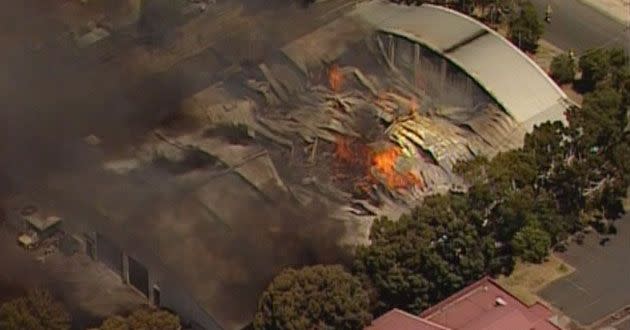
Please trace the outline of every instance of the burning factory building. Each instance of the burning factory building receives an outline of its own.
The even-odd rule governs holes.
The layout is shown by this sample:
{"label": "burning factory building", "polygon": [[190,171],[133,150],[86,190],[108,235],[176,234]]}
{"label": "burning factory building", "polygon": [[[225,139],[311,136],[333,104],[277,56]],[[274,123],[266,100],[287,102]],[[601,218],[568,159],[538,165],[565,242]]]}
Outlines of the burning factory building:
{"label": "burning factory building", "polygon": [[[339,17],[265,54],[263,62],[224,65],[215,81],[198,80],[183,97],[178,115],[195,123],[184,129],[166,126],[155,128],[116,159],[104,156],[97,169],[91,169],[89,195],[80,179],[60,182],[47,178],[47,196],[56,195],[55,209],[63,219],[63,231],[74,233],[88,255],[105,264],[152,304],[175,311],[187,323],[205,329],[236,328],[246,325],[255,309],[258,294],[281,268],[319,262],[344,262],[344,255],[358,244],[368,244],[370,224],[376,216],[398,217],[429,195],[464,189],[462,179],[452,172],[455,163],[480,155],[489,155],[521,145],[525,133],[538,123],[562,117],[567,97],[526,56],[484,25],[447,9],[434,6],[402,7],[392,3],[376,1],[359,4]],[[488,63],[485,53],[492,52],[503,64]],[[166,51],[161,63],[174,64],[176,58]],[[186,46],[203,44],[191,37],[179,42]],[[533,89],[529,95],[521,95],[523,83]],[[495,65],[510,65],[514,71],[493,69]]]}
{"label": "burning factory building", "polygon": [[[536,123],[561,116],[567,105],[563,94],[530,60],[483,26],[446,9],[428,6],[402,10],[394,5],[375,2],[359,6],[356,10],[284,46],[260,64],[245,70],[237,77],[201,90],[184,101],[183,112],[201,124],[197,129],[178,132],[160,128],[141,146],[135,156],[134,164],[151,164],[156,154],[171,162],[180,162],[190,152],[208,155],[224,167],[190,189],[196,206],[226,230],[225,235],[247,246],[249,239],[238,234],[241,214],[227,205],[256,205],[262,209],[246,223],[258,233],[281,245],[269,247],[270,256],[285,258],[281,250],[314,234],[313,228],[323,235],[311,242],[319,252],[328,243],[351,251],[353,246],[367,243],[371,221],[377,216],[386,215],[395,218],[431,194],[463,189],[461,180],[453,172],[454,163],[480,155],[488,155],[521,145],[524,134]],[[184,272],[178,276],[187,279],[194,297],[213,314],[222,309],[217,303],[226,299],[212,289],[229,282],[233,287],[247,287],[251,273],[222,273],[222,257],[216,253],[217,246],[209,243],[210,247],[188,246],[212,257],[195,267],[209,269],[204,286],[190,274]],[[478,51],[483,44],[496,48],[515,63],[515,70],[540,91],[537,97],[514,95],[519,83],[507,76],[490,76],[486,67],[467,68],[476,58],[462,53],[468,47],[470,52]],[[325,210],[317,215],[299,217],[298,229],[290,229],[294,237],[287,240],[287,223],[277,221],[274,211],[263,211],[267,206],[294,205],[282,211],[282,218],[311,209]],[[426,25],[444,19],[461,28],[441,34],[435,26],[426,30],[414,25],[417,18],[427,18]],[[190,221],[194,216],[171,218],[163,212],[156,226]],[[283,259],[285,265],[302,264],[313,251],[296,258]],[[168,264],[183,265],[185,258],[162,258]],[[232,194],[236,181],[249,187]],[[179,176],[179,180],[198,180],[189,174]],[[184,232],[181,237],[196,237],[200,233]],[[256,301],[250,300],[250,310],[254,309]],[[508,77],[512,85],[504,85]]]}

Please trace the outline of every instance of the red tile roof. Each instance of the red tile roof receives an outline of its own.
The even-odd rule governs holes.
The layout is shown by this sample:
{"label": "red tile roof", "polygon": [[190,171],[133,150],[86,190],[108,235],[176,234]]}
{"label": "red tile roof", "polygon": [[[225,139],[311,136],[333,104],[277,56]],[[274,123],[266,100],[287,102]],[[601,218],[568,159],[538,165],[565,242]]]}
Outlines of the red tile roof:
{"label": "red tile roof", "polygon": [[425,311],[420,316],[424,319],[457,330],[498,330],[502,329],[521,330],[555,330],[559,328],[547,320],[553,315],[550,309],[539,303],[528,306],[502,288],[491,278],[485,277],[451,296],[445,300]]}
{"label": "red tile roof", "polygon": [[364,330],[558,330],[561,329],[548,320],[553,315],[549,308],[538,302],[530,306],[526,305],[516,297],[510,294],[489,277],[485,277],[458,292],[436,305],[426,310],[418,317],[398,309],[391,310],[373,321],[372,325]]}
{"label": "red tile roof", "polygon": [[373,321],[371,325],[363,330],[452,330],[447,328],[398,309],[393,309]]}

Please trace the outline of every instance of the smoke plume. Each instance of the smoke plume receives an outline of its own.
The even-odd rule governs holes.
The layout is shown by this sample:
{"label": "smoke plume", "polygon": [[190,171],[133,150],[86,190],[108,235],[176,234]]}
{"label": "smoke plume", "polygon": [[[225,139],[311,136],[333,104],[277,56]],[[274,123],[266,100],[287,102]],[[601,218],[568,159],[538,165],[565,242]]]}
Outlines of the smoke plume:
{"label": "smoke plume", "polygon": [[[193,83],[179,73],[155,75],[126,65],[125,50],[130,47],[157,47],[142,39],[132,42],[114,35],[97,47],[81,51],[74,45],[66,23],[56,17],[57,3],[37,0],[12,1],[0,0],[0,41],[3,50],[0,54],[0,126],[0,171],[3,194],[18,193],[35,194],[57,206],[61,214],[76,215],[75,221],[85,221],[85,227],[103,231],[128,245],[130,250],[148,250],[167,265],[163,270],[187,281],[208,281],[208,292],[194,292],[213,302],[208,312],[230,322],[244,322],[255,309],[257,296],[282,267],[343,260],[336,243],[343,233],[342,226],[330,220],[327,208],[317,204],[308,210],[295,206],[297,202],[285,196],[274,196],[270,199],[234,196],[233,200],[220,206],[231,210],[226,230],[209,225],[208,215],[190,214],[187,206],[197,203],[172,174],[162,170],[149,171],[141,177],[118,177],[101,170],[102,162],[113,153],[126,149],[149,131],[178,114],[182,100],[191,94],[190,85],[199,88],[199,81]],[[162,34],[165,27],[150,19],[164,17],[158,8],[150,7],[141,24],[153,35]],[[245,185],[233,176],[227,176],[223,185],[217,184],[215,189]],[[91,134],[98,136],[104,143],[97,147],[86,144],[82,139]],[[124,6],[122,1],[111,1],[105,10],[114,12]],[[178,260],[191,266],[175,269]],[[109,211],[108,220],[95,214]],[[268,36],[262,36],[260,42],[266,42]],[[180,232],[171,229],[186,226]],[[213,267],[198,267],[199,263]]]}

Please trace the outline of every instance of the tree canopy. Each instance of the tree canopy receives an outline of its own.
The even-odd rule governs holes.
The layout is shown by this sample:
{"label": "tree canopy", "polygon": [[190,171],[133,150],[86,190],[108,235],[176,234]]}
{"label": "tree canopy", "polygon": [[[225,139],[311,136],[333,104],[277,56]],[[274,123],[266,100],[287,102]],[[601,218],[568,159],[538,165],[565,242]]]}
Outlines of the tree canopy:
{"label": "tree canopy", "polygon": [[377,292],[380,304],[376,310],[383,311],[396,307],[415,313],[445,298],[466,284],[487,273],[494,263],[495,250],[494,243],[489,237],[482,237],[475,226],[467,220],[467,200],[455,195],[433,196],[427,199],[422,206],[417,208],[397,221],[392,221],[386,218],[378,219],[372,226],[370,237],[372,244],[358,249],[355,270],[369,282]]}
{"label": "tree canopy", "polygon": [[511,19],[509,23],[509,32],[508,36],[511,41],[521,49],[527,52],[535,52],[538,46],[538,41],[542,35],[544,30],[544,26],[540,20],[534,6],[530,1],[527,0],[520,3],[519,13]]}
{"label": "tree canopy", "polygon": [[568,119],[572,128],[577,128],[580,139],[580,151],[587,152],[594,148],[598,148],[603,147],[614,139],[619,138],[625,127],[625,122],[624,118],[626,109],[623,110],[621,94],[613,88],[603,86],[584,96],[583,104],[581,108],[575,107],[571,108],[568,114]]}
{"label": "tree canopy", "polygon": [[552,60],[550,67],[550,75],[557,83],[562,84],[573,82],[576,74],[576,64],[574,59],[568,54],[561,54],[554,57]]}
{"label": "tree canopy", "polygon": [[179,317],[167,311],[163,310],[147,308],[142,308],[135,311],[127,317],[117,316],[112,316],[104,321],[99,328],[99,330],[177,330],[181,329]]}
{"label": "tree canopy", "polygon": [[581,82],[586,92],[591,91],[600,83],[611,82],[618,91],[622,92],[628,88],[621,86],[628,83],[630,75],[630,64],[628,56],[622,48],[597,48],[585,52],[580,58],[578,64],[579,68],[582,73]]}
{"label": "tree canopy", "polygon": [[300,269],[287,269],[276,276],[260,298],[253,326],[256,329],[361,329],[371,321],[368,293],[364,290],[359,280],[339,266],[326,266],[319,265]]}
{"label": "tree canopy", "polygon": [[54,300],[53,296],[46,290],[37,289],[29,292],[25,297],[21,297],[2,304],[0,307],[0,329],[7,330],[22,330],[26,329],[33,330],[63,330],[70,329],[70,317],[62,304]]}
{"label": "tree canopy", "polygon": [[548,233],[534,224],[528,224],[516,233],[511,243],[516,256],[521,256],[523,260],[538,263],[542,262],[548,254],[551,243],[551,239]]}

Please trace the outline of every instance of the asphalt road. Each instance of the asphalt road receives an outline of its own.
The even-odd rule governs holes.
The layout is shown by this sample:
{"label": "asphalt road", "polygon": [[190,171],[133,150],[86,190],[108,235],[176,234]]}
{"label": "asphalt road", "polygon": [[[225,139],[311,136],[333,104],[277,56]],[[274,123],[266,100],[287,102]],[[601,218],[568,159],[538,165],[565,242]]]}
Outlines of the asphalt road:
{"label": "asphalt road", "polygon": [[575,320],[584,325],[590,324],[630,304],[630,264],[628,260],[628,251],[630,251],[630,213],[617,221],[618,234],[610,237],[612,239],[604,246],[599,244],[600,236],[595,233],[587,235],[583,245],[572,244],[565,253],[558,255],[564,260],[577,269],[575,272],[548,285],[539,294],[545,300]]}
{"label": "asphalt road", "polygon": [[544,17],[544,11],[549,3],[552,8],[552,19],[550,24],[545,23],[545,33],[543,38],[549,41],[559,47],[566,50],[573,49],[577,55],[586,50],[591,48],[604,47],[614,45],[618,45],[623,47],[630,53],[630,30],[626,30],[626,26],[599,12],[595,9],[576,0],[531,0],[539,11],[541,19]]}

